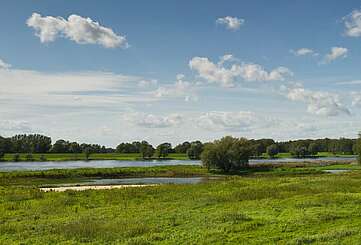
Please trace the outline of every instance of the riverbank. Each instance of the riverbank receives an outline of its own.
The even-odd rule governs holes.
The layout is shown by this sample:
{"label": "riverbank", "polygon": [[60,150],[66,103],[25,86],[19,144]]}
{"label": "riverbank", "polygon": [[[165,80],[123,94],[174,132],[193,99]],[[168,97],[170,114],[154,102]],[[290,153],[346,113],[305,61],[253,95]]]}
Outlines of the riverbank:
{"label": "riverbank", "polygon": [[[215,175],[220,173],[215,172],[209,173],[199,166],[172,166],[151,168],[99,169],[77,170],[77,175],[69,175],[73,170],[66,170],[60,175],[53,170],[37,172],[2,173],[0,180],[10,180],[0,186],[0,244],[37,244],[62,243],[73,244],[86,243],[109,244],[151,244],[155,243],[172,244],[178,243],[182,244],[241,243],[253,244],[280,243],[302,244],[307,243],[334,243],[357,244],[361,237],[361,217],[356,210],[361,210],[361,171],[359,165],[345,164],[323,166],[296,164],[290,166],[272,165],[252,167],[241,172],[225,175],[223,180],[190,185],[170,184],[133,188],[56,192],[42,192],[37,187],[50,179],[61,182],[88,175],[90,171],[97,171],[102,175],[114,171],[126,175],[171,175],[178,173]],[[337,174],[323,172],[324,169],[351,169],[354,171]]]}

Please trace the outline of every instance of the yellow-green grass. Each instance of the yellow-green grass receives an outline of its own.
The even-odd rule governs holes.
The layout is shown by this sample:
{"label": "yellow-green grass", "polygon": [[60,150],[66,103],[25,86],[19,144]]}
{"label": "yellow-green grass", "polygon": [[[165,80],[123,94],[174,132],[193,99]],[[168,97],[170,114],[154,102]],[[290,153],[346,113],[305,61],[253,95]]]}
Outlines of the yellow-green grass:
{"label": "yellow-green grass", "polygon": [[[334,165],[325,167],[318,166],[290,168],[283,167],[251,172],[245,175],[233,175],[221,180],[192,185],[166,185],[140,188],[104,190],[90,190],[81,192],[47,193],[41,192],[30,182],[21,186],[14,184],[0,187],[0,244],[156,244],[311,244],[361,244],[361,171],[358,165]],[[329,167],[355,169],[351,172],[338,174],[327,174],[319,171]],[[281,176],[275,172],[285,172]]]}
{"label": "yellow-green grass", "polygon": [[[356,155],[349,154],[335,153],[336,154],[329,152],[319,152],[314,156],[317,157],[356,157]],[[288,152],[286,153],[278,153],[278,154],[273,157],[275,158],[293,158],[292,154]],[[269,158],[269,155],[266,153],[265,153],[261,155],[263,156],[261,157],[268,158]]]}

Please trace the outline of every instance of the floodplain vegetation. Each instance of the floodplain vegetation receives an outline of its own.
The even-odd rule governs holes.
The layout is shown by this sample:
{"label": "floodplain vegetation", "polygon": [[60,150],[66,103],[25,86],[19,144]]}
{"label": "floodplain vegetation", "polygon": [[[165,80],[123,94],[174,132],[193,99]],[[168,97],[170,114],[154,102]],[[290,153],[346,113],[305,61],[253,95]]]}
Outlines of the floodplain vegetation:
{"label": "floodplain vegetation", "polygon": [[[296,164],[252,166],[241,171],[224,173],[218,170],[208,171],[200,166],[170,166],[141,168],[87,169],[0,173],[0,244],[222,244],[226,243],[247,244],[361,244],[361,167],[355,164],[337,164],[323,166],[316,164]],[[38,187],[44,184],[78,182],[84,178],[103,177],[135,177],[157,176],[179,177],[202,176],[219,176],[219,179],[199,184],[169,184],[139,188],[118,189],[106,190],[68,191],[61,193],[51,192],[45,193],[40,191]],[[353,171],[334,174],[324,173],[324,169],[347,169]]]}

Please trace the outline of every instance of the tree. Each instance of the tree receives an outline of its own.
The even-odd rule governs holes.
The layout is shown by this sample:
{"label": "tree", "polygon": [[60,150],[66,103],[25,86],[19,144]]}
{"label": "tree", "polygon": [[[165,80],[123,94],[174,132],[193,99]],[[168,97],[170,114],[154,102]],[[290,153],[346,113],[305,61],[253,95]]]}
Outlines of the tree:
{"label": "tree", "polygon": [[2,161],[4,159],[5,153],[4,151],[0,150],[0,161]]}
{"label": "tree", "polygon": [[154,154],[155,150],[153,146],[146,141],[142,141],[140,145],[140,152],[142,156],[143,159],[147,158],[151,158]]}
{"label": "tree", "polygon": [[249,157],[251,153],[251,148],[249,143],[247,139],[243,138],[234,138],[230,136],[226,136],[219,140],[214,141],[213,143],[209,143],[205,144],[204,149],[201,155],[202,164],[209,169],[213,168],[220,169],[225,172],[233,171],[234,170],[238,170],[244,167],[248,166]]}
{"label": "tree", "polygon": [[163,143],[159,145],[158,145],[156,149],[156,156],[159,158],[163,158],[167,157],[170,152],[172,148],[170,143]]}
{"label": "tree", "polygon": [[83,152],[85,156],[86,161],[88,161],[90,157],[91,151],[91,149],[89,148],[85,148]]}
{"label": "tree", "polygon": [[291,153],[292,155],[299,158],[303,158],[307,156],[308,154],[308,150],[305,146],[299,145],[297,145],[292,148]]}
{"label": "tree", "polygon": [[275,158],[273,157],[279,153],[279,151],[278,146],[275,144],[271,144],[273,145],[268,146],[266,152],[267,150],[267,154],[272,158]]}
{"label": "tree", "polygon": [[317,144],[313,142],[314,143],[310,143],[308,147],[308,150],[309,154],[313,155],[317,155],[318,151],[318,146]]}
{"label": "tree", "polygon": [[198,159],[200,159],[202,151],[203,151],[203,144],[199,141],[195,141],[190,144],[190,148],[188,148],[187,153],[188,157],[193,160]]}
{"label": "tree", "polygon": [[361,131],[358,135],[358,138],[356,142],[357,147],[355,148],[357,148],[358,156],[358,164],[361,164]]}
{"label": "tree", "polygon": [[187,150],[191,147],[191,143],[187,141],[185,142],[181,143],[183,144],[178,144],[174,149],[175,153],[187,153]]}

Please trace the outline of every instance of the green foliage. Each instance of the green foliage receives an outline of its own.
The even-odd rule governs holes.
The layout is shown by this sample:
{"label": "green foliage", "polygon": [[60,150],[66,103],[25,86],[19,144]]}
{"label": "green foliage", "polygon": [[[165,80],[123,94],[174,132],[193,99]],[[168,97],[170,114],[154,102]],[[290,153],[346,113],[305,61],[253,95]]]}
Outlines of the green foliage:
{"label": "green foliage", "polygon": [[151,158],[154,154],[155,150],[151,144],[150,144],[146,141],[142,141],[139,148],[141,154],[143,159],[147,158]]}
{"label": "green foliage", "polygon": [[317,144],[315,143],[310,143],[308,147],[308,150],[309,154],[313,155],[317,155],[317,154],[319,150],[319,148]]}
{"label": "green foliage", "polygon": [[85,148],[83,152],[85,157],[85,160],[88,161],[90,157],[91,153],[92,153],[90,148]]}
{"label": "green foliage", "polygon": [[361,164],[361,133],[360,132],[358,136],[359,136],[356,143],[358,155],[358,163]]}
{"label": "green foliage", "polygon": [[187,141],[185,142],[184,142],[181,144],[177,145],[174,149],[175,152],[178,153],[187,153],[188,149],[191,147],[191,143]]}
{"label": "green foliage", "polygon": [[230,136],[226,136],[219,140],[214,141],[213,143],[205,144],[204,149],[201,156],[202,164],[209,169],[220,169],[225,172],[235,171],[248,166],[249,157],[251,153],[251,149],[248,140],[244,138],[234,138]]}
{"label": "green foliage", "polygon": [[308,151],[308,150],[306,146],[298,145],[294,145],[291,150],[292,157],[293,156],[299,158],[304,158],[309,154]]}
{"label": "green foliage", "polygon": [[164,158],[167,157],[170,152],[171,152],[172,148],[170,143],[164,143],[159,145],[158,145],[156,149],[156,157],[160,158]]}
{"label": "green foliage", "polygon": [[187,151],[187,156],[188,154],[189,159],[194,159],[192,160],[200,159],[202,151],[203,151],[203,144],[199,141],[193,141]]}
{"label": "green foliage", "polygon": [[275,144],[273,144],[267,147],[267,153],[271,158],[275,158],[273,157],[279,153],[279,151],[278,146]]}

